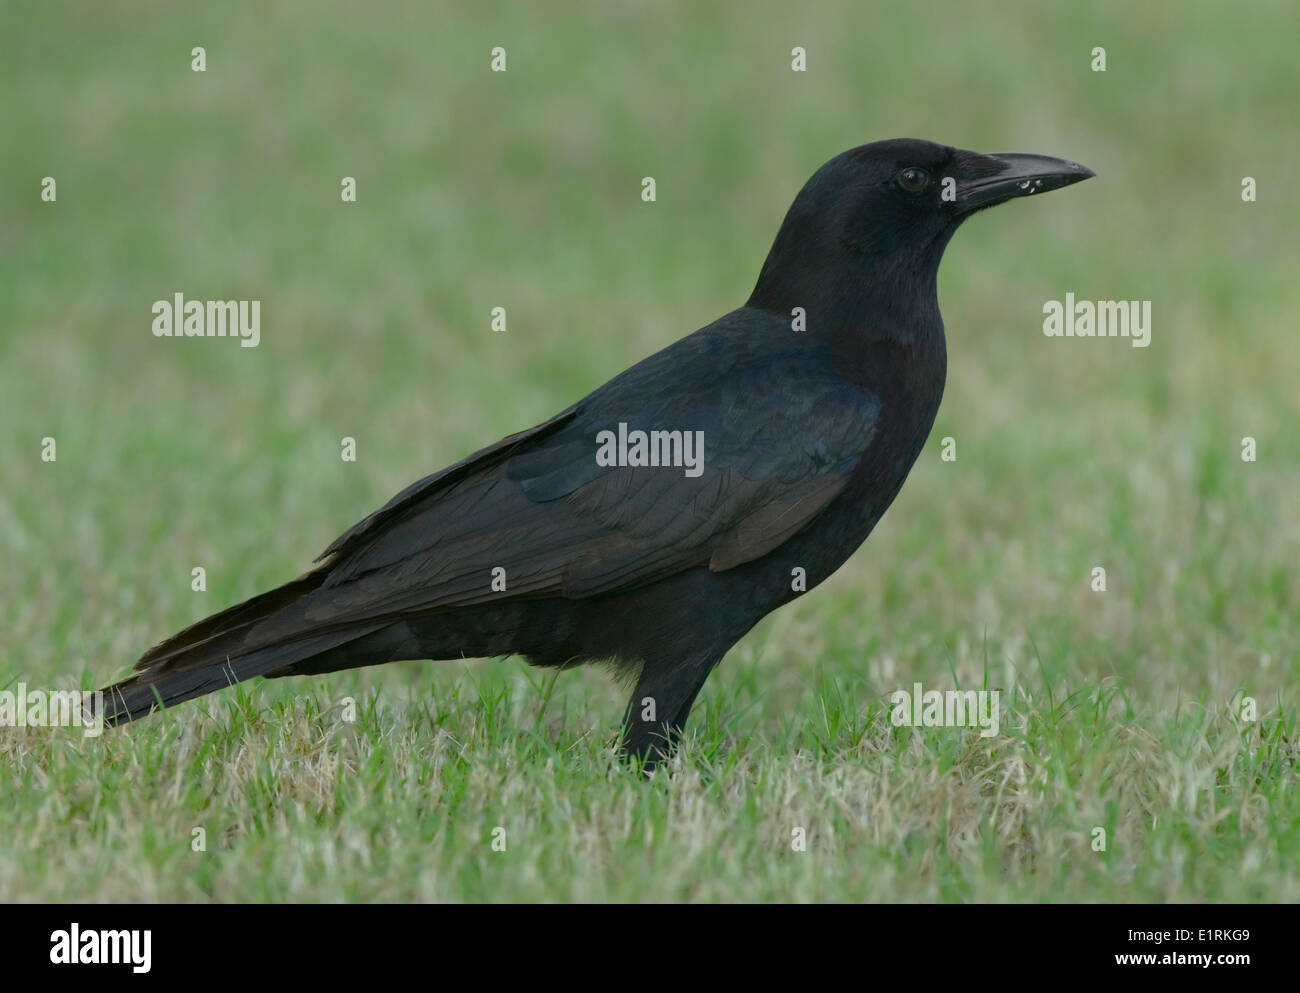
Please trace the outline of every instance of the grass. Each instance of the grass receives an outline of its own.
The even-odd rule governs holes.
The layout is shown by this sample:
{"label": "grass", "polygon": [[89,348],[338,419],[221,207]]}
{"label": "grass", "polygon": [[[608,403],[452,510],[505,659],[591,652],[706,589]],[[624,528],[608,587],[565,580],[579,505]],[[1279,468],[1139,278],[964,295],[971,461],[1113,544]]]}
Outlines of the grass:
{"label": "grass", "polygon": [[[948,388],[931,440],[896,503],[865,547],[825,585],[764,621],[719,667],[695,708],[690,739],[672,774],[643,783],[611,758],[624,693],[599,670],[541,674],[515,661],[399,665],[308,680],[252,683],[94,740],[56,729],[0,730],[0,786],[11,826],[0,837],[0,900],[374,900],[1295,901],[1300,895],[1296,728],[1300,459],[1295,236],[1300,210],[1287,185],[1299,151],[1290,4],[1253,1],[1229,9],[1193,2],[1174,25],[1116,2],[1060,10],[1029,4],[955,18],[947,9],[667,4],[648,10],[600,5],[560,17],[484,4],[340,6],[7,5],[0,18],[0,117],[13,142],[0,168],[0,686],[97,686],[121,676],[141,650],[190,621],[300,573],[329,540],[413,479],[555,412],[619,370],[743,301],[789,200],[816,165],[847,146],[897,134],[1072,157],[1099,172],[1087,185],[980,215],[954,238],[939,278],[951,359]],[[175,293],[263,300],[260,346],[150,336],[150,305]],[[1065,295],[1153,300],[1152,347],[1043,337],[1042,304]],[[919,680],[928,688],[999,688],[1002,733],[892,727],[887,696]],[[507,46],[508,73],[487,72],[489,49]],[[809,72],[789,72],[791,46],[808,48]],[[1094,44],[1108,47],[1107,73],[1087,70]],[[358,203],[339,202],[339,181],[358,177]],[[488,330],[493,306],[508,308],[507,333]],[[358,462],[339,460],[340,437],[357,438]],[[189,72],[190,48],[202,44],[209,71]],[[1259,203],[1239,199],[1245,175],[1259,180]],[[59,200],[40,202],[40,178],[53,175]],[[658,202],[640,201],[644,175],[657,177]],[[1245,435],[1258,439],[1258,462],[1239,459]],[[958,461],[940,460],[941,438],[956,438]],[[1107,568],[1107,592],[1089,588],[1093,567]],[[190,590],[193,567],[207,569],[207,592]],[[57,462],[40,461],[45,436],[57,439]]]}
{"label": "grass", "polygon": [[[893,729],[860,680],[823,678],[804,689],[802,710],[772,716],[761,660],[744,653],[696,716],[697,732],[670,776],[642,783],[610,757],[600,693],[558,691],[549,699],[539,677],[499,666],[477,666],[436,680],[435,693],[366,695],[352,724],[325,689],[267,704],[260,688],[91,743],[70,745],[52,730],[7,750],[10,784],[23,797],[43,797],[8,844],[0,870],[15,892],[49,899],[240,900],[983,900],[1270,900],[1288,897],[1288,882],[1269,873],[1298,840],[1287,784],[1294,776],[1294,718],[1243,724],[1222,708],[1187,702],[1171,713],[1139,707],[1112,683],[1064,695],[1020,685],[1011,718],[991,744],[971,734]],[[1105,829],[1106,851],[1092,850],[1095,829]],[[807,851],[792,850],[796,828],[806,834]],[[504,829],[504,852],[493,848],[496,829]]]}

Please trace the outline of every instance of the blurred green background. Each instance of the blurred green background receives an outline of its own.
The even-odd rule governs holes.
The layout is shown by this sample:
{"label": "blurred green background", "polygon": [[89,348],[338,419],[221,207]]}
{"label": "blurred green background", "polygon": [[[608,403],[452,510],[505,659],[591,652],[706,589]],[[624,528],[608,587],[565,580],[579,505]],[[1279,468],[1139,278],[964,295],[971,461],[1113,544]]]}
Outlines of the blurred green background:
{"label": "blurred green background", "polygon": [[[622,709],[622,692],[595,670],[563,676],[549,712],[522,665],[400,666],[310,682],[249,684],[250,707],[313,707],[305,692],[382,699],[389,728],[412,736],[374,792],[285,794],[288,772],[222,779],[223,749],[189,737],[184,710],[89,745],[4,732],[0,792],[31,816],[0,845],[0,896],[40,898],[559,899],[1295,899],[1297,839],[1294,764],[1300,481],[1296,161],[1300,161],[1294,3],[690,4],[271,3],[8,3],[0,8],[0,561],[0,685],[119,679],[143,649],[197,618],[299,574],[333,537],[410,481],[552,414],[644,356],[744,302],[789,201],[823,160],[859,143],[895,136],[1077,159],[1099,174],[1083,186],[979,215],[953,239],[939,277],[950,350],[948,389],[930,442],[895,505],[863,550],[824,587],[766,620],[720,667],[703,694],[701,733],[732,771],[643,786],[600,765]],[[1057,715],[1054,693],[1085,695],[1100,723],[1059,727],[1060,769],[1026,726],[1007,747],[1030,769],[1022,822],[999,825],[1010,753],[930,762],[880,720],[846,738],[825,715],[853,716],[901,685],[977,686],[986,680],[1026,695],[1025,714]],[[566,841],[523,872],[498,879],[447,836],[510,790],[474,779],[497,748],[540,766],[586,763],[569,785],[541,775],[514,798],[514,817],[590,822],[603,843]],[[1042,304],[1070,291],[1082,299],[1151,299],[1153,344],[1044,338]],[[261,344],[153,337],[151,304],[178,291],[190,298],[261,300]],[[636,826],[603,821],[616,795],[663,829],[667,849],[693,783],[701,831],[718,824],[746,843],[663,874]],[[752,851],[785,834],[781,781],[822,830],[820,855],[841,883],[806,877],[803,867],[754,869]],[[949,785],[934,795],[895,794],[888,817],[827,799],[890,782],[886,752]],[[1239,692],[1256,697],[1277,754],[1265,773],[1247,768],[1260,747],[1224,715]],[[224,868],[194,873],[186,827],[203,813],[226,823]],[[1052,860],[1095,821],[1128,833],[1108,865]],[[350,828],[389,849],[387,872],[311,852]],[[102,866],[83,891],[59,889],[30,859]],[[301,843],[302,879],[265,871],[289,834]],[[499,734],[476,738],[483,697],[509,701]],[[450,706],[451,745],[408,714]],[[148,831],[162,806],[175,812],[179,849]],[[600,876],[602,844],[621,856],[627,878]],[[109,854],[137,870],[124,891],[110,883]],[[383,834],[407,818],[423,849]],[[423,876],[433,841],[446,846],[434,880]],[[357,438],[358,462],[339,460],[340,437]],[[340,202],[343,176],[357,178],[358,203]],[[208,593],[190,591],[193,566],[208,569]],[[1258,180],[1258,203],[1241,202],[1242,177]],[[508,71],[489,72],[492,47],[506,48]],[[1095,565],[1108,570],[1106,594],[1088,588]],[[58,462],[39,460],[44,436],[57,438]],[[956,438],[958,461],[939,461],[942,437]],[[657,179],[657,203],[640,200],[642,176]],[[1258,439],[1258,462],[1239,459],[1245,435]],[[57,203],[40,201],[43,176],[57,179]],[[807,72],[790,71],[792,47],[807,49]],[[420,755],[456,756],[424,776]],[[488,328],[496,306],[508,309],[507,333]],[[207,72],[190,71],[192,47],[206,48]],[[1090,71],[1093,47],[1106,48],[1107,71]]]}

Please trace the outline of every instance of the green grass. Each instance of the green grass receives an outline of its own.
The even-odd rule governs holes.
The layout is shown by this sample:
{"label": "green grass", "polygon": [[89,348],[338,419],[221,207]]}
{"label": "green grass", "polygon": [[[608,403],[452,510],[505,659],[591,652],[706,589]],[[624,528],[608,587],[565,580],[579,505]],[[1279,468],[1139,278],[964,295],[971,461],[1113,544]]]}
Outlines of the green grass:
{"label": "green grass", "polygon": [[[1300,898],[1300,805],[1296,767],[1300,521],[1300,368],[1294,167],[1300,155],[1291,3],[1183,4],[1175,21],[1127,4],[965,6],[597,4],[559,16],[495,5],[169,4],[6,4],[0,17],[0,347],[0,686],[97,686],[123,675],[141,650],[195,619],[299,574],[333,537],[413,479],[555,412],[615,373],[743,301],[791,197],[821,161],[858,142],[903,135],[1078,159],[1099,173],[1087,184],[980,215],[954,238],[939,278],[949,343],[949,386],[930,442],[896,503],[865,547],[824,586],[767,619],[723,661],[696,705],[689,742],[671,773],[642,782],[611,757],[625,692],[599,670],[542,674],[515,661],[399,665],[308,680],[251,683],[93,740],[68,731],[0,729],[0,900],[855,900],[1294,901]],[[887,695],[912,683],[1002,691],[1002,734],[892,728]],[[262,300],[262,344],[154,339],[150,304],[175,293]],[[1065,295],[1153,300],[1153,345],[1044,338],[1041,307]],[[493,45],[508,48],[508,73],[486,71]],[[359,203],[339,202],[341,177],[358,178]],[[792,46],[808,48],[809,72],[789,71]],[[1107,73],[1087,70],[1092,46],[1107,47]],[[507,334],[488,330],[493,306],[508,308]],[[1259,203],[1240,202],[1244,175],[1259,180]],[[207,47],[208,72],[189,71],[192,46]],[[358,439],[358,462],[338,459],[343,435]],[[39,201],[41,177],[57,178],[57,203]],[[1259,461],[1239,460],[1244,435],[1258,439]],[[658,202],[639,200],[644,175],[657,177]],[[193,566],[207,568],[208,592],[190,591]],[[39,460],[43,437],[57,438],[58,462]],[[1239,719],[1239,696],[1257,701],[1258,720]],[[940,461],[943,437],[957,439],[958,461]],[[1088,588],[1096,565],[1107,568],[1107,592]],[[807,852],[791,851],[792,829],[806,829]]]}

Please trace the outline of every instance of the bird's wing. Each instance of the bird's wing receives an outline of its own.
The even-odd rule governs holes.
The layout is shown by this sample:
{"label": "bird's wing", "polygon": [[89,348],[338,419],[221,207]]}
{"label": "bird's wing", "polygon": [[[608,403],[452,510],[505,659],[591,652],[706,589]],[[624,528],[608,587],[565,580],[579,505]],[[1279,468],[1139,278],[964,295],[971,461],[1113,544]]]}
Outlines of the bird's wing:
{"label": "bird's wing", "polygon": [[450,486],[476,472],[481,472],[507,458],[526,442],[546,437],[572,419],[578,408],[574,405],[540,425],[508,436],[452,465],[413,483],[391,498],[383,507],[369,515],[333,541],[316,559],[318,563],[336,554],[345,555],[363,545],[380,529],[413,509],[418,509],[424,498]]}
{"label": "bird's wing", "polygon": [[[635,587],[698,565],[721,571],[767,554],[815,518],[843,489],[878,420],[880,399],[835,376],[827,353],[812,345],[773,350],[751,345],[725,348],[702,332],[640,363],[549,423],[504,441],[414,486],[331,545],[319,611],[333,619],[372,617],[487,603],[510,597],[583,597]],[[703,431],[703,469],[689,477],[684,468],[599,465],[597,434],[618,430],[621,423],[629,431]]]}

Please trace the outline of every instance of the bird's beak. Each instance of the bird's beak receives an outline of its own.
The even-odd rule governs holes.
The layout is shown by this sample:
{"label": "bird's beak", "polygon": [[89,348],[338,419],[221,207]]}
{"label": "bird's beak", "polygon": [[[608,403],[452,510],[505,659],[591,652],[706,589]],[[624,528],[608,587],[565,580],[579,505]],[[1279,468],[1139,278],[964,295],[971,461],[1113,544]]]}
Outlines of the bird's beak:
{"label": "bird's beak", "polygon": [[957,191],[957,206],[966,212],[991,206],[1013,198],[1059,189],[1095,176],[1094,172],[1083,165],[1067,160],[1040,155],[1015,153],[978,156],[978,174],[960,182]]}

